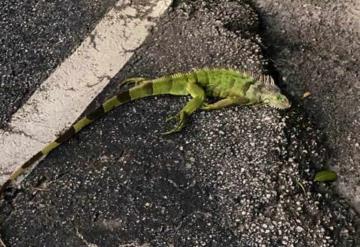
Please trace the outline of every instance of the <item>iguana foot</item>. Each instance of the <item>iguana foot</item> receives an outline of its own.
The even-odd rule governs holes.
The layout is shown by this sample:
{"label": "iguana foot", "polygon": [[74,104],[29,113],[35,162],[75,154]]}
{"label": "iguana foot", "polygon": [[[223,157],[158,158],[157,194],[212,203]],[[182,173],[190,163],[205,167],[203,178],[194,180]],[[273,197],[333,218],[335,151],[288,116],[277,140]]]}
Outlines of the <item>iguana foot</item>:
{"label": "iguana foot", "polygon": [[176,119],[177,121],[177,125],[172,129],[164,133],[161,134],[163,135],[167,135],[181,131],[185,124],[186,119],[186,115],[188,115],[184,112],[182,111],[174,116],[173,116],[166,118],[166,122],[171,121],[169,120]]}
{"label": "iguana foot", "polygon": [[133,85],[138,86],[140,85],[149,79],[141,77],[132,77],[134,78],[130,78],[126,79],[120,83],[121,86],[125,86],[126,84],[126,86],[130,84],[135,84]]}
{"label": "iguana foot", "polygon": [[209,110],[212,108],[210,106],[211,104],[204,102],[201,107],[200,109],[203,110]]}
{"label": "iguana foot", "polygon": [[179,120],[180,119],[180,115],[178,112],[178,114],[171,116],[166,117],[165,121],[168,122],[174,119]]}
{"label": "iguana foot", "polygon": [[228,97],[215,102],[216,103],[211,103],[211,104],[204,102],[201,107],[202,110],[214,110],[219,109],[233,105],[245,105],[249,103],[249,100],[243,97],[238,96],[236,97]]}

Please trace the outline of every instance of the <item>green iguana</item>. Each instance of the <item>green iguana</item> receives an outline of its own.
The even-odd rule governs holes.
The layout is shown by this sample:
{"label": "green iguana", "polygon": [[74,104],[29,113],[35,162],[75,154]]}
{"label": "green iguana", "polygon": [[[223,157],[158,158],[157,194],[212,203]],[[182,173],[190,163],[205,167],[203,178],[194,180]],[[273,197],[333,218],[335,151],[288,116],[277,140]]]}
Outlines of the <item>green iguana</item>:
{"label": "green iguana", "polygon": [[[134,83],[135,85],[128,90],[110,98],[94,111],[78,121],[54,141],[49,144],[13,172],[10,177],[2,186],[0,193],[9,185],[15,182],[18,177],[28,171],[31,171],[36,164],[58,146],[68,140],[86,126],[104,115],[108,112],[117,107],[128,102],[150,96],[161,95],[176,95],[185,96],[189,95],[193,98],[181,109],[179,113],[166,120],[174,119],[178,122],[173,129],[163,134],[168,134],[180,131],[184,126],[186,118],[198,109],[209,110],[219,109],[225,107],[233,105],[243,105],[264,104],[279,109],[285,109],[290,107],[291,105],[287,98],[282,94],[270,76],[264,75],[257,77],[252,73],[230,69],[221,69],[217,68],[211,69],[205,68],[186,73],[180,73],[162,77],[155,79],[137,78],[127,79],[122,83]],[[207,97],[212,97],[220,99],[216,102],[211,104],[206,102]]]}

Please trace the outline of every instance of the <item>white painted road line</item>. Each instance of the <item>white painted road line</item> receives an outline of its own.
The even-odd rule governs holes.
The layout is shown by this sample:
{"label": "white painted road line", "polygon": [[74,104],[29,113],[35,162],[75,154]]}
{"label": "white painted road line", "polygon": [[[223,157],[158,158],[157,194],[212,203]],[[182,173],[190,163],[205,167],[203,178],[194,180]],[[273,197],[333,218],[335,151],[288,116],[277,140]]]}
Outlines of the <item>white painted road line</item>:
{"label": "white painted road line", "polygon": [[110,78],[114,76],[126,63],[133,54],[132,50],[140,46],[147,36],[149,27],[155,24],[152,18],[159,17],[170,5],[172,0],[149,0],[146,5],[136,6],[142,10],[140,14],[134,6],[130,6],[129,1],[120,0],[117,4],[117,8],[112,9],[96,27],[91,36],[96,38],[88,37],[73,54],[62,63],[57,69],[40,87],[27,102],[27,103],[14,114],[9,124],[10,131],[0,130],[0,184],[3,184],[12,171],[26,161],[48,143],[54,140],[59,133],[67,128],[75,121],[88,105],[108,83]]}

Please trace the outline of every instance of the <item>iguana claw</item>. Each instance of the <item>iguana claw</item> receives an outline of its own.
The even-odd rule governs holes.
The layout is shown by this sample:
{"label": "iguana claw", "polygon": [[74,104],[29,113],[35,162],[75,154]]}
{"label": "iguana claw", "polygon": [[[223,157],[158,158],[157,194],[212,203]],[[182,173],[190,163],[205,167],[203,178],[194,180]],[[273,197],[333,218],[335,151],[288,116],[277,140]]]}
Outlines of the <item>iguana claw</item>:
{"label": "iguana claw", "polygon": [[205,102],[204,102],[200,109],[203,110],[209,110],[209,105],[211,104],[209,104]]}
{"label": "iguana claw", "polygon": [[162,135],[167,135],[181,131],[185,124],[186,118],[186,113],[181,111],[181,112],[173,116],[166,118],[166,122],[173,119],[177,119],[178,121],[177,125],[172,129],[166,132],[162,133]]}
{"label": "iguana claw", "polygon": [[167,122],[168,122],[174,119],[178,119],[181,117],[179,115],[181,114],[175,114],[177,115],[169,116],[164,120]]}
{"label": "iguana claw", "polygon": [[135,84],[133,85],[138,86],[140,85],[147,80],[147,78],[141,77],[132,77],[134,78],[130,78],[126,79],[119,84],[122,88],[122,86],[126,86],[130,84]]}

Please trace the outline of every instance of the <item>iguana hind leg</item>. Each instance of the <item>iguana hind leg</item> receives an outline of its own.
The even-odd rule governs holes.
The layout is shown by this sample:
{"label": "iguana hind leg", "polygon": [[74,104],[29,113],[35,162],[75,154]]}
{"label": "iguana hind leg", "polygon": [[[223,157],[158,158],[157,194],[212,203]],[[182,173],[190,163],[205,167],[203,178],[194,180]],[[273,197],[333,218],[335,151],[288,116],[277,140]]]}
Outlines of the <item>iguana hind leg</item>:
{"label": "iguana hind leg", "polygon": [[210,104],[204,103],[201,108],[203,110],[214,110],[219,109],[233,105],[245,105],[249,102],[248,99],[241,97],[227,97],[229,98],[222,99],[214,103]]}
{"label": "iguana hind leg", "polygon": [[172,129],[164,133],[163,134],[163,135],[167,135],[173,133],[178,132],[184,127],[186,119],[186,117],[190,115],[195,111],[200,108],[203,103],[205,97],[205,93],[203,89],[198,85],[194,83],[190,83],[186,88],[186,89],[193,98],[183,107],[179,113],[172,117],[168,118],[167,117],[167,121],[175,118],[177,121],[177,125]]}
{"label": "iguana hind leg", "polygon": [[131,84],[134,84],[134,86],[138,86],[144,83],[150,81],[146,78],[142,77],[131,77],[133,78],[128,78],[123,81],[118,85],[123,86]]}

